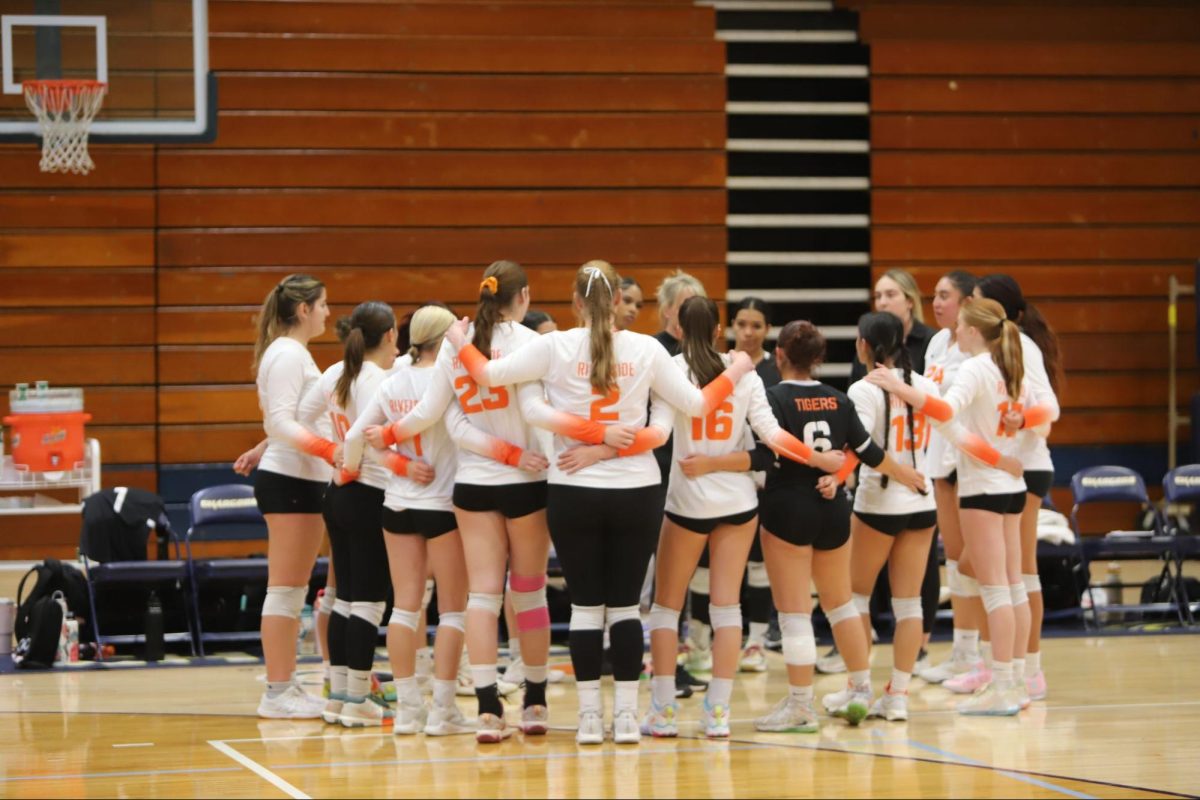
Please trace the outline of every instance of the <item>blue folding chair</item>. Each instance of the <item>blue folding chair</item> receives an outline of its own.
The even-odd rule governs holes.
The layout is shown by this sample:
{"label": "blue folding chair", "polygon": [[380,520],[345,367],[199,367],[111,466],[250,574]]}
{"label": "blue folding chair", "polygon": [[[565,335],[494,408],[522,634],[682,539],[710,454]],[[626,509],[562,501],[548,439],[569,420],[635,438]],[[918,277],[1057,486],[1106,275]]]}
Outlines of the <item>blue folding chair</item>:
{"label": "blue folding chair", "polygon": [[1170,516],[1168,506],[1176,504],[1191,504],[1200,507],[1200,464],[1192,464],[1178,467],[1168,472],[1163,478],[1164,502],[1161,512],[1162,530],[1173,537],[1176,551],[1177,587],[1178,596],[1186,617],[1188,624],[1194,624],[1199,598],[1189,598],[1183,572],[1184,561],[1200,558],[1200,536],[1183,531],[1176,519]]}
{"label": "blue folding chair", "polygon": [[[1089,595],[1096,586],[1092,583],[1090,565],[1093,560],[1161,560],[1163,564],[1160,580],[1165,579],[1173,588],[1176,584],[1173,568],[1177,560],[1173,537],[1164,535],[1155,516],[1152,531],[1112,531],[1102,536],[1083,536],[1078,523],[1078,512],[1082,505],[1101,502],[1123,502],[1136,503],[1143,509],[1150,508],[1151,504],[1142,477],[1131,469],[1119,466],[1099,466],[1079,470],[1072,478],[1073,506],[1069,517],[1077,540],[1085,581],[1084,594]],[[1150,613],[1175,612],[1181,624],[1186,624],[1176,591],[1172,588],[1173,602],[1105,605],[1105,611],[1113,613]],[[1093,593],[1091,607],[1092,624],[1099,628],[1099,612]],[[1141,584],[1120,583],[1106,585],[1112,587],[1141,589]]]}
{"label": "blue folding chair", "polygon": [[[188,591],[191,577],[187,562],[181,557],[179,540],[167,521],[161,500],[155,496],[156,504],[142,500],[144,520],[131,523],[144,530],[143,542],[154,531],[174,545],[174,558],[162,558],[163,552],[157,560],[96,560],[108,557],[107,549],[97,536],[89,535],[86,521],[80,540],[80,555],[85,571],[92,626],[97,644],[98,658],[102,658],[103,645],[144,644],[145,633],[110,635],[103,634],[101,628],[100,605],[97,600],[98,588],[123,584],[160,585],[172,583],[182,599],[187,631],[164,632],[164,643],[187,641],[192,655],[197,655],[197,639],[193,625],[194,615]],[[112,511],[114,498],[118,504],[124,499],[124,487],[106,490],[92,494],[83,500],[85,521],[100,512]],[[118,516],[112,520],[114,524],[121,524]],[[114,514],[119,514],[122,508],[118,505]]]}

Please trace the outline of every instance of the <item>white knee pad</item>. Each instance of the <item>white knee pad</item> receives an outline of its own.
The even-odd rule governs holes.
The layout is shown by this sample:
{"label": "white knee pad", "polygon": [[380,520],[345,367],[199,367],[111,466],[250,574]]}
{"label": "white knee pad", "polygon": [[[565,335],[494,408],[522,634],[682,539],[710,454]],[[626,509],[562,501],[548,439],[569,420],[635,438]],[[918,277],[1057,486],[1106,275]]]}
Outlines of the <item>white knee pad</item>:
{"label": "white knee pad", "polygon": [[981,596],[981,588],[976,578],[960,573],[959,574],[959,582],[963,597],[976,597]]}
{"label": "white knee pad", "polygon": [[710,573],[708,567],[697,567],[689,583],[689,590],[694,593],[703,594],[710,594]]}
{"label": "white knee pad", "polygon": [[1039,574],[1022,574],[1022,581],[1025,587],[1027,594],[1037,593],[1042,591],[1042,587]]}
{"label": "white knee pad", "polygon": [[438,627],[445,627],[454,629],[465,633],[465,612],[439,612]]}
{"label": "white knee pad", "polygon": [[780,612],[779,619],[783,651],[785,662],[790,665],[803,666],[815,664],[817,652],[810,614]]}
{"label": "white knee pad", "polygon": [[1028,604],[1028,596],[1026,587],[1023,581],[1009,585],[1012,605],[1016,607],[1024,604]]}
{"label": "white knee pad", "polygon": [[844,604],[836,608],[826,611],[827,619],[831,627],[841,623],[853,620],[857,622],[863,612],[860,611],[855,600]]}
{"label": "white knee pad", "polygon": [[336,587],[327,587],[322,594],[318,601],[318,609],[319,613],[327,615],[332,614],[337,598],[336,591]]}
{"label": "white knee pad", "polygon": [[350,615],[363,620],[375,628],[378,628],[382,619],[386,606],[386,602],[370,602],[356,601],[351,604],[351,610]]}
{"label": "white knee pad", "polygon": [[650,631],[662,629],[677,631],[680,614],[680,610],[671,609],[667,607],[655,603],[652,607],[649,617],[648,626]]}
{"label": "white knee pad", "polygon": [[608,627],[610,628],[618,623],[633,620],[640,622],[640,613],[639,606],[635,606],[619,607],[607,607],[605,616]]}
{"label": "white knee pad", "polygon": [[268,586],[262,610],[262,616],[277,616],[298,619],[303,608],[308,590],[307,586],[290,587],[282,586]]}
{"label": "white knee pad", "polygon": [[742,615],[740,603],[726,606],[709,605],[710,625],[714,631],[723,628],[736,628],[741,631],[742,625]]}
{"label": "white knee pad", "polygon": [[603,631],[605,622],[605,606],[581,606],[572,604],[572,612],[568,630],[575,631]]}
{"label": "white knee pad", "polygon": [[425,587],[421,607],[426,609],[431,603],[435,586],[435,581],[431,578],[427,578],[425,582]]}
{"label": "white knee pad", "polygon": [[341,599],[337,599],[334,603],[332,613],[337,615],[347,620],[351,614],[352,608],[352,604],[349,600]]}
{"label": "white knee pad", "polygon": [[389,622],[389,626],[395,625],[407,628],[416,633],[420,620],[421,610],[414,610],[410,611],[396,607],[393,607],[392,613]]}
{"label": "white knee pad", "polygon": [[918,596],[909,598],[892,598],[891,604],[895,621],[898,623],[906,619],[915,619],[919,620],[923,619],[922,606],[921,598]]}
{"label": "white knee pad", "polygon": [[510,595],[515,613],[518,632],[541,630],[550,627],[550,618],[547,601],[545,574],[531,576],[510,575],[509,582]]}
{"label": "white knee pad", "polygon": [[852,602],[856,610],[859,615],[869,615],[870,611],[870,595],[852,594]]}
{"label": "white knee pad", "polygon": [[982,585],[980,588],[980,593],[985,610],[988,614],[996,610],[1003,607],[1012,605],[1012,594],[1009,586],[1005,585]]}
{"label": "white knee pad", "polygon": [[747,583],[750,588],[770,588],[769,578],[765,563],[761,562],[748,562],[747,567]]}
{"label": "white knee pad", "polygon": [[495,594],[476,593],[472,592],[468,597],[467,610],[475,610],[484,611],[498,618],[503,608],[503,595]]}

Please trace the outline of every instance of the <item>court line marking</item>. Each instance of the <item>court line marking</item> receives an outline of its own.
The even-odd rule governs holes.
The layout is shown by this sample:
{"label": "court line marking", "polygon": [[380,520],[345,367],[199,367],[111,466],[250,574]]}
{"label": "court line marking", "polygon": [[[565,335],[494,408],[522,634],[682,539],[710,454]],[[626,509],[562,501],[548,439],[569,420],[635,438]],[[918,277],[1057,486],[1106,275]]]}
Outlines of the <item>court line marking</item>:
{"label": "court line marking", "polygon": [[47,774],[15,776],[0,777],[0,783],[17,782],[65,780],[70,779],[82,780],[128,777],[154,777],[168,775],[180,775],[241,772],[241,767],[214,767],[206,768],[143,770],[106,772],[82,773]]}
{"label": "court line marking", "polygon": [[278,788],[289,796],[298,800],[311,800],[310,796],[301,791],[267,768],[221,741],[217,740],[207,740],[208,744]]}
{"label": "court line marking", "polygon": [[1081,800],[1096,800],[1095,796],[1080,792],[1029,776],[950,752],[912,739],[907,742],[908,746],[950,759],[952,763],[988,768],[1005,777],[1057,792]]}
{"label": "court line marking", "polygon": [[152,742],[139,742],[137,743],[116,743],[112,744],[112,748],[133,748],[152,747],[156,744]]}

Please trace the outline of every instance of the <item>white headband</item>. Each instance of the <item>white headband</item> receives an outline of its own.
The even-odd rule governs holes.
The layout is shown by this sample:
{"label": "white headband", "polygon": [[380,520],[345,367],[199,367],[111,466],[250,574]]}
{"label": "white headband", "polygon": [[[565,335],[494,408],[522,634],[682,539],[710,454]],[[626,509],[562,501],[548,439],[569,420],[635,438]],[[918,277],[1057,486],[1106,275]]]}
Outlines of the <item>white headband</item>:
{"label": "white headband", "polygon": [[611,286],[604,275],[602,271],[599,267],[592,266],[584,268],[588,276],[588,282],[585,291],[585,297],[590,295],[590,290],[594,279],[599,278],[604,284],[609,291],[610,295],[612,294]]}

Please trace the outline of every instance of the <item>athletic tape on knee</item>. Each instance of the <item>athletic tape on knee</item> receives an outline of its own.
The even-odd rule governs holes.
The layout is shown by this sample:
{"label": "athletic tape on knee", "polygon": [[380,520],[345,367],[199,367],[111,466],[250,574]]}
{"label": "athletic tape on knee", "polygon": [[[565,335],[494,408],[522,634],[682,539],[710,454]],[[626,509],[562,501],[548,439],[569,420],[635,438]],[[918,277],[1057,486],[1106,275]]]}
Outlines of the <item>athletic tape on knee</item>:
{"label": "athletic tape on knee", "polygon": [[604,605],[594,606],[581,606],[572,604],[571,608],[572,612],[569,627],[570,631],[603,631],[605,620],[605,609]]}
{"label": "athletic tape on knee", "polygon": [[327,615],[332,614],[337,598],[336,591],[336,587],[327,587],[322,594],[318,601],[318,609],[319,613]]}
{"label": "athletic tape on knee", "polygon": [[1014,607],[1028,603],[1028,595],[1024,582],[1019,582],[1009,585],[1012,603]]}
{"label": "athletic tape on knee", "polygon": [[610,628],[618,623],[633,620],[640,622],[640,611],[638,606],[617,607],[607,607],[605,614],[607,624]]}
{"label": "athletic tape on knee", "polygon": [[1005,585],[982,585],[980,588],[980,594],[985,610],[989,614],[998,609],[1003,607],[1012,605],[1012,594],[1009,586]]}
{"label": "athletic tape on knee", "polygon": [[1042,591],[1042,587],[1039,574],[1022,574],[1022,581],[1025,587],[1027,594],[1037,593]]}
{"label": "athletic tape on knee", "polygon": [[484,611],[493,615],[499,617],[503,607],[503,595],[470,592],[468,596],[467,611],[474,610]]}
{"label": "athletic tape on knee", "polygon": [[844,604],[836,608],[826,610],[826,617],[831,627],[840,623],[852,620],[858,621],[861,614],[866,612],[860,612],[857,602],[853,601]]}
{"label": "athletic tape on knee", "polygon": [[348,619],[351,613],[352,608],[352,604],[349,600],[343,599],[336,599],[334,604],[332,613],[336,614],[341,617]]}
{"label": "athletic tape on knee", "polygon": [[870,595],[852,594],[852,603],[858,615],[869,615],[870,611]]}
{"label": "athletic tape on knee", "polygon": [[465,633],[465,612],[439,612],[438,627],[445,627],[454,629]]}
{"label": "athletic tape on knee", "polygon": [[742,615],[740,603],[726,606],[709,605],[710,625],[714,631],[723,628],[736,628],[740,631],[742,627]]}
{"label": "athletic tape on knee", "polygon": [[351,616],[356,617],[363,620],[375,628],[379,626],[385,610],[386,602],[374,602],[356,601],[351,604]]}
{"label": "athletic tape on knee", "polygon": [[655,603],[652,607],[648,620],[648,627],[650,631],[662,629],[677,631],[680,614],[680,610],[671,609],[667,607]]}
{"label": "athletic tape on knee", "polygon": [[977,597],[981,595],[980,586],[976,578],[960,573],[959,574],[959,582],[963,597]]}
{"label": "athletic tape on knee", "polygon": [[425,588],[421,606],[423,608],[427,608],[431,603],[435,586],[435,581],[431,578],[427,578],[425,582]]}
{"label": "athletic tape on knee", "polygon": [[892,598],[891,603],[894,618],[897,623],[906,619],[923,619],[922,606],[921,598],[918,596],[907,598]]}
{"label": "athletic tape on knee", "polygon": [[694,593],[703,594],[710,594],[710,575],[709,568],[705,567],[697,567],[689,583],[689,590]]}
{"label": "athletic tape on knee", "polygon": [[765,563],[761,562],[748,562],[747,567],[747,583],[749,587],[756,588],[770,588],[769,578]]}
{"label": "athletic tape on knee", "polygon": [[389,625],[395,625],[407,628],[414,632],[418,629],[421,611],[417,610],[408,611],[394,606],[389,621]]}
{"label": "athletic tape on knee", "polygon": [[797,666],[808,666],[816,663],[816,644],[810,615],[799,613],[788,613],[780,612],[779,619],[783,651],[786,664]]}
{"label": "athletic tape on knee", "polygon": [[511,574],[509,580],[512,602],[516,617],[518,631],[530,631],[546,629],[551,625],[546,594],[546,575],[525,576]]}
{"label": "athletic tape on knee", "polygon": [[298,619],[302,611],[308,590],[307,586],[290,587],[282,586],[268,586],[262,610],[262,616],[277,616]]}

